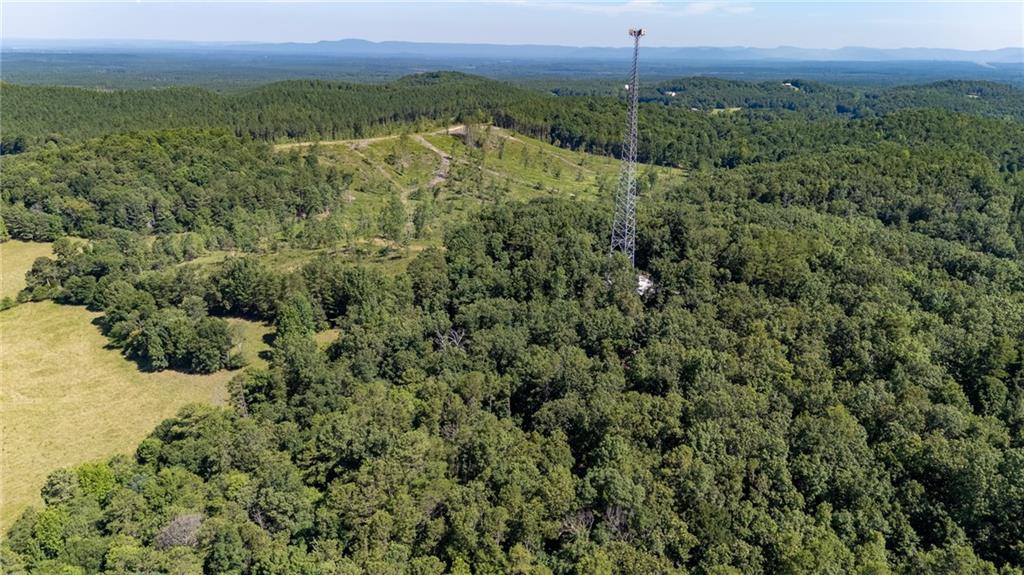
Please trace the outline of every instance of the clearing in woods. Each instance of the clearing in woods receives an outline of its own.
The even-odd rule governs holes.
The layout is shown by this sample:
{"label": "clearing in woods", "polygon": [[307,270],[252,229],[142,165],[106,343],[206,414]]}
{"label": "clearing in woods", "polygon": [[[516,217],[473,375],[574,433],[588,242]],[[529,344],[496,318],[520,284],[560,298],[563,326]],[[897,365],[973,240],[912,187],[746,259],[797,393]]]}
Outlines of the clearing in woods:
{"label": "clearing in woods", "polygon": [[[411,219],[417,207],[429,208],[428,232],[412,239],[412,244],[439,245],[444,224],[461,219],[475,208],[505,200],[527,200],[539,197],[558,196],[584,201],[610,202],[618,176],[619,164],[615,158],[568,150],[505,129],[484,125],[465,126],[459,125],[444,130],[343,141],[328,141],[280,144],[274,147],[278,152],[304,154],[315,149],[321,164],[336,168],[348,178],[348,203],[338,216],[345,226],[354,231],[351,239],[367,241],[372,223],[392,193],[398,192]],[[681,169],[645,165],[640,168],[645,186],[661,190],[668,188],[684,175]]]}
{"label": "clearing in woods", "polygon": [[[236,372],[223,371],[212,375],[192,375],[169,371],[157,373],[142,372],[118,350],[107,347],[109,341],[92,322],[101,315],[79,306],[58,305],[52,302],[23,303],[0,313],[0,530],[6,530],[27,506],[41,504],[39,490],[49,473],[57,469],[92,461],[101,461],[117,453],[128,453],[162,420],[175,414],[184,405],[195,402],[222,404],[226,398],[226,383]],[[15,295],[15,278],[25,273],[36,257],[49,254],[49,244],[0,243],[0,260],[3,264],[3,295]],[[230,319],[242,339],[243,353],[256,364],[265,345],[262,338],[270,329],[254,322]]]}
{"label": "clearing in woods", "polygon": [[[302,155],[316,153],[320,165],[337,169],[345,181],[345,201],[332,211],[295,225],[290,237],[297,237],[303,228],[330,224],[329,238],[318,246],[303,246],[283,236],[270,243],[260,259],[279,271],[292,271],[322,254],[400,274],[420,250],[441,245],[444,230],[452,223],[464,221],[482,207],[505,201],[523,201],[543,197],[562,197],[577,201],[610,203],[618,177],[619,163],[615,158],[565,149],[506,129],[488,125],[455,125],[445,129],[350,140],[293,142],[273,146],[278,153]],[[645,192],[664,193],[686,176],[682,169],[644,164],[640,169]],[[397,197],[404,206],[407,220],[404,237],[400,242],[381,237],[378,222],[390,198]],[[185,265],[209,265],[240,253],[215,251]]]}

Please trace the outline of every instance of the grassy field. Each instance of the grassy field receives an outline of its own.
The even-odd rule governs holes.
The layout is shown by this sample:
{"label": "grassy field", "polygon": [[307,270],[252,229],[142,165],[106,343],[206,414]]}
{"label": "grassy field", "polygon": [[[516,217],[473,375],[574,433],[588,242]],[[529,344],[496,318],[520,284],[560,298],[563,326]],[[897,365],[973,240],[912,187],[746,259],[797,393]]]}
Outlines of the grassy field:
{"label": "grassy field", "polygon": [[238,342],[236,348],[246,360],[248,366],[265,369],[268,365],[267,357],[270,350],[269,339],[269,334],[273,331],[272,327],[256,322],[235,318],[228,318],[227,320]]}
{"label": "grassy field", "polygon": [[[490,126],[471,126],[467,136],[465,127],[458,126],[449,133],[444,130],[346,141],[284,144],[277,147],[280,153],[306,154],[315,149],[321,163],[338,169],[350,180],[345,205],[334,214],[345,232],[336,245],[315,249],[284,247],[262,257],[270,265],[285,272],[296,268],[317,255],[325,254],[400,273],[411,258],[427,247],[440,245],[445,227],[455,222],[464,221],[486,205],[508,200],[517,201],[556,196],[582,201],[611,202],[618,176],[619,162],[613,158],[571,151],[506,130]],[[408,216],[406,244],[397,246],[377,236],[377,221],[384,206],[394,194],[401,198]],[[683,177],[683,171],[666,167],[640,166],[641,184],[657,191],[668,189]],[[418,208],[428,212],[425,230],[417,236],[412,221]],[[217,254],[205,258],[212,262],[222,258]]]}
{"label": "grassy field", "polygon": [[[94,322],[101,314],[76,306],[63,306],[51,302],[23,303],[0,313],[0,531],[5,530],[30,505],[40,504],[39,490],[48,474],[56,469],[105,458],[117,453],[127,453],[162,420],[175,414],[183,405],[194,402],[220,404],[226,400],[226,382],[235,374],[226,372],[202,376],[167,371],[159,373],[142,373],[116,349],[112,349]],[[50,244],[11,241],[0,244],[2,296],[14,297],[24,286],[24,275],[37,257],[52,255]],[[251,366],[266,367],[270,326],[231,317],[227,320],[239,341],[238,348]]]}
{"label": "grassy field", "polygon": [[234,375],[228,371],[206,376],[188,375],[175,372],[142,373],[116,350],[107,348],[107,340],[91,322],[100,315],[81,307],[44,302],[23,304],[0,313],[0,420],[2,431],[0,467],[0,528],[7,528],[26,506],[40,502],[38,491],[50,471],[63,467],[105,458],[117,453],[128,453],[160,421],[174,414],[180,407],[191,402],[221,403],[226,399],[225,384]]}
{"label": "grassy field", "polygon": [[[56,469],[129,451],[163,419],[174,414],[182,405],[192,402],[221,403],[226,399],[225,385],[234,373],[223,371],[209,375],[194,375],[168,371],[146,374],[112,348],[91,321],[100,315],[84,308],[44,302],[20,305],[0,313],[0,422],[2,433],[0,465],[0,529],[5,528],[30,504],[39,503],[39,490],[49,473]],[[241,320],[230,320],[242,330],[245,353],[257,363],[266,327]]]}
{"label": "grassy field", "polygon": [[[173,372],[145,373],[112,348],[93,321],[101,315],[81,307],[42,303],[25,303],[0,313],[0,530],[7,528],[26,506],[40,502],[38,492],[48,474],[58,468],[106,458],[117,453],[127,453],[161,421],[189,402],[223,403],[226,398],[226,383],[234,374],[227,372],[203,376]],[[24,286],[24,275],[37,257],[52,255],[50,244],[11,241],[0,244],[2,296],[14,297]],[[252,366],[265,367],[269,326],[234,318],[228,320],[239,341],[239,350]]]}
{"label": "grassy field", "polygon": [[36,258],[50,256],[52,252],[51,243],[37,243],[12,240],[0,244],[0,298],[7,297],[14,298],[20,290],[25,287],[25,272],[30,269],[32,264]]}

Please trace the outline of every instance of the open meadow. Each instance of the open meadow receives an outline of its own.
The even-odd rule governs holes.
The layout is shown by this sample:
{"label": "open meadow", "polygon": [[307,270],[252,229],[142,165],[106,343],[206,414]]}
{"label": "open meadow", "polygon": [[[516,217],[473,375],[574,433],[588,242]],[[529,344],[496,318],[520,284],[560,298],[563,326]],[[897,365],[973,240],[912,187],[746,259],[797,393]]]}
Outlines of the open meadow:
{"label": "open meadow", "polygon": [[36,258],[52,255],[52,248],[50,243],[30,242],[11,240],[0,244],[0,298],[15,298],[18,292],[25,287],[25,272],[30,269]]}
{"label": "open meadow", "polygon": [[3,503],[0,515],[0,527],[8,527],[27,506],[41,503],[38,492],[48,474],[59,468],[106,458],[117,453],[127,453],[162,420],[190,402],[223,403],[226,397],[226,383],[234,374],[226,371],[201,376],[169,371],[157,373],[143,373],[117,350],[107,347],[108,341],[92,322],[101,315],[78,306],[63,306],[48,301],[20,305],[0,313],[0,374],[0,420],[2,427],[2,447],[0,497]]}
{"label": "open meadow", "polygon": [[[0,528],[7,528],[27,506],[40,504],[39,490],[49,473],[57,469],[106,458],[117,453],[127,453],[162,420],[175,414],[182,406],[194,402],[221,404],[226,400],[226,383],[235,373],[224,371],[209,375],[194,375],[171,371],[144,373],[112,347],[93,322],[102,315],[79,306],[66,306],[47,301],[21,304],[0,313],[0,479]],[[15,296],[19,284],[24,285],[23,275],[36,257],[50,255],[50,245],[11,241],[0,244],[3,267],[3,296]],[[254,365],[264,365],[259,353],[267,348],[262,338],[270,329],[252,322],[231,318],[232,329],[238,331],[242,354]]]}

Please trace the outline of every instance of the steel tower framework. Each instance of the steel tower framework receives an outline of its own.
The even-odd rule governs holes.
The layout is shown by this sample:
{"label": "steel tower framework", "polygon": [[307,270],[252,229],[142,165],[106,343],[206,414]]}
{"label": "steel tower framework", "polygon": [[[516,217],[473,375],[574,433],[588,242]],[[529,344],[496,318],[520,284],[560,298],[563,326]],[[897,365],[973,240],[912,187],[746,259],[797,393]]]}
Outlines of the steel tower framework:
{"label": "steel tower framework", "polygon": [[645,29],[629,29],[629,35],[633,38],[634,46],[632,65],[629,83],[627,87],[628,95],[627,124],[623,142],[621,166],[615,197],[614,220],[611,238],[611,251],[620,251],[626,255],[632,265],[634,264],[635,252],[637,185],[637,166],[638,104],[639,93],[638,84],[638,62],[640,38],[645,35]]}

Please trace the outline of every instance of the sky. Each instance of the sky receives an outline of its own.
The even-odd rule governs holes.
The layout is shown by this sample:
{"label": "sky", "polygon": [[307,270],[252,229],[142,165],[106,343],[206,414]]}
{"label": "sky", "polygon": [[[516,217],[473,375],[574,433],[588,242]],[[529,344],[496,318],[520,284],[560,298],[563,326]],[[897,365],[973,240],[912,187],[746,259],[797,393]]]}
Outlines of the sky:
{"label": "sky", "polygon": [[1024,46],[1024,2],[1018,0],[1003,2],[782,2],[710,0],[683,2],[640,0],[598,2],[521,0],[461,2],[417,1],[339,2],[181,2],[137,0],[129,2],[60,2],[4,0],[0,2],[1,38],[38,39],[132,39],[210,41],[310,42],[348,38],[413,41],[590,46],[628,46],[627,27],[640,25],[648,29],[647,46],[727,46],[833,48],[846,46],[987,49]]}

